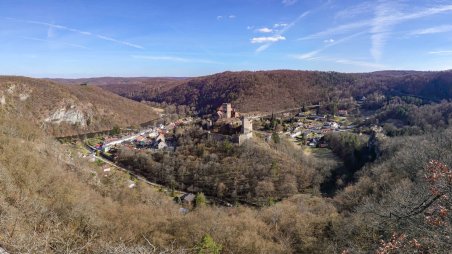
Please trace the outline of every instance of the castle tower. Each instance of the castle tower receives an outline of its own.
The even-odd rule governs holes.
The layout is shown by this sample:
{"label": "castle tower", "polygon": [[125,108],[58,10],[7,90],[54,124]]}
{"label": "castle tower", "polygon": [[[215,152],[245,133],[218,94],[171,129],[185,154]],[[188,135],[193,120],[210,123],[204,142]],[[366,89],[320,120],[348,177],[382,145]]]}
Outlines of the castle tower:
{"label": "castle tower", "polygon": [[222,106],[222,110],[225,114],[226,118],[229,118],[227,119],[231,118],[232,114],[232,107],[230,103],[223,103]]}
{"label": "castle tower", "polygon": [[249,118],[245,117],[242,117],[242,132],[241,130],[242,134],[244,134],[249,133],[253,131],[252,122]]}

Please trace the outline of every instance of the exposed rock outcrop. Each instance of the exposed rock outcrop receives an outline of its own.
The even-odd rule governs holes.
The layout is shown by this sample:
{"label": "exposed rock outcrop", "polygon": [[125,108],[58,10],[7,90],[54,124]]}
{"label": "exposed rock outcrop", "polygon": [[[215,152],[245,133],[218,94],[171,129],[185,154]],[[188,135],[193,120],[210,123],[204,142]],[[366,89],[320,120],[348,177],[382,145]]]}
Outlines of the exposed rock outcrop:
{"label": "exposed rock outcrop", "polygon": [[381,153],[381,145],[386,141],[387,137],[384,133],[384,131],[382,127],[378,126],[375,125],[370,128],[372,132],[369,138],[368,145],[368,147],[374,159],[376,159],[380,157]]}
{"label": "exposed rock outcrop", "polygon": [[69,124],[78,125],[82,127],[86,127],[91,118],[91,114],[78,108],[78,107],[74,105],[70,105],[69,107],[64,107],[60,108],[55,111],[47,118],[43,121],[54,124],[59,124],[64,122]]}

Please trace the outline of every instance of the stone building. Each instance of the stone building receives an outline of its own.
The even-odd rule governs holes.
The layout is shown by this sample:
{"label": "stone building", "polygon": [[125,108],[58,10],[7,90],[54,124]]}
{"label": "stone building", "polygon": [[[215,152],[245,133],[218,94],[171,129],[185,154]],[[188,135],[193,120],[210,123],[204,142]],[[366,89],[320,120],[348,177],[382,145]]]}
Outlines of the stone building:
{"label": "stone building", "polygon": [[253,128],[252,126],[252,122],[249,118],[245,117],[242,117],[242,134],[246,134],[247,133],[252,132]]}
{"label": "stone building", "polygon": [[245,117],[242,117],[242,123],[241,134],[238,135],[238,139],[237,141],[239,144],[240,145],[246,141],[247,140],[251,139],[253,136],[253,131],[252,122],[249,118]]}
{"label": "stone building", "polygon": [[253,130],[251,118],[243,117],[241,119],[241,123],[242,125],[240,131],[237,130],[237,132],[233,134],[228,134],[230,135],[218,133],[212,132],[214,133],[209,133],[208,136],[210,140],[218,141],[219,142],[227,140],[234,143],[239,143],[237,144],[241,145],[246,141],[252,138],[253,136]]}
{"label": "stone building", "polygon": [[220,119],[226,119],[235,118],[239,117],[239,113],[233,108],[231,103],[223,103],[217,110],[217,117]]}
{"label": "stone building", "polygon": [[229,103],[223,103],[221,107],[222,112],[223,112],[225,117],[227,118],[231,118],[232,116],[232,105]]}

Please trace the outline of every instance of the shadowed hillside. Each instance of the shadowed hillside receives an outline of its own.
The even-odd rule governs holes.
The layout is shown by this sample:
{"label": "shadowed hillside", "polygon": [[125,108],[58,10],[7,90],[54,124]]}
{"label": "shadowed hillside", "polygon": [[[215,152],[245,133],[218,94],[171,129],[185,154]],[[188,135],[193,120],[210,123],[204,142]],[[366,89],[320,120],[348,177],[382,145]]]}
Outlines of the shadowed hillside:
{"label": "shadowed hillside", "polygon": [[71,86],[58,84],[50,81],[21,77],[0,77],[0,110],[8,112],[9,114],[22,116],[39,126],[48,133],[57,136],[61,136],[105,130],[109,130],[116,125],[124,127],[141,123],[157,118],[157,114],[150,107],[122,97],[94,86]]}

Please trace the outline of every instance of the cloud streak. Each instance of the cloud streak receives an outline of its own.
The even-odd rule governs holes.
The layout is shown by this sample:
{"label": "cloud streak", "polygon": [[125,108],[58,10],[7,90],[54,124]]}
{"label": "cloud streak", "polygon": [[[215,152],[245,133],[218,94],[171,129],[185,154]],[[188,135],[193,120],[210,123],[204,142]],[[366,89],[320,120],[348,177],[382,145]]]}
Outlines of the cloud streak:
{"label": "cloud streak", "polygon": [[380,60],[382,55],[384,46],[385,46],[393,27],[398,24],[404,22],[411,20],[418,19],[451,11],[452,11],[452,5],[443,5],[425,9],[421,11],[410,13],[402,13],[397,11],[397,6],[388,2],[384,2],[378,5],[375,11],[375,17],[373,21],[371,30],[372,34],[371,38],[372,42],[371,53],[376,61]]}
{"label": "cloud streak", "polygon": [[273,31],[274,30],[267,27],[263,27],[258,29],[257,28],[256,32],[265,33],[272,33]]}
{"label": "cloud streak", "polygon": [[[362,20],[333,27],[319,32],[308,35],[299,39],[300,40],[308,40],[334,36],[335,35],[343,34],[361,29],[369,30],[371,38],[371,45],[370,52],[375,61],[379,61],[382,56],[384,48],[391,34],[393,29],[397,24],[413,20],[427,17],[452,11],[452,5],[442,5],[409,12],[409,11],[400,12],[401,6],[398,2],[380,1],[373,10],[374,18],[370,19]],[[448,26],[442,26],[444,27],[430,28],[429,30],[417,31],[418,34],[425,34],[449,31],[450,27]],[[361,9],[364,7],[360,7],[357,9]],[[338,16],[344,15],[343,13]]]}
{"label": "cloud streak", "polygon": [[273,42],[273,43],[276,42],[286,40],[286,38],[284,36],[280,35],[273,35],[275,36],[261,37],[255,37],[251,39],[251,43],[255,44]]}
{"label": "cloud streak", "polygon": [[236,17],[237,16],[232,14],[230,15],[225,15],[227,16],[219,15],[215,18],[219,21],[226,19],[235,19]]}
{"label": "cloud streak", "polygon": [[336,19],[348,19],[365,14],[371,13],[375,4],[374,2],[364,2],[353,6],[349,7],[336,13],[335,16]]}
{"label": "cloud streak", "polygon": [[[275,43],[279,41],[287,39],[283,36],[286,32],[287,32],[294,26],[302,19],[307,16],[312,12],[310,11],[305,11],[289,24],[278,24],[278,27],[283,27],[283,29],[277,31],[277,33],[272,37],[277,37],[282,39],[278,40],[271,40],[267,41],[267,43],[261,46],[256,49],[256,53],[259,53],[264,51],[270,47]],[[251,41],[251,43],[259,43],[257,42],[253,42],[254,38]]]}
{"label": "cloud streak", "polygon": [[99,35],[95,35],[97,38],[108,41],[127,46],[139,49],[143,49],[145,48],[139,45],[135,44],[125,41],[118,40],[107,36]]}
{"label": "cloud streak", "polygon": [[285,6],[290,6],[295,4],[299,1],[297,0],[282,0],[282,1],[281,3]]}
{"label": "cloud streak", "polygon": [[392,19],[387,18],[398,14],[397,13],[396,8],[391,4],[387,2],[382,2],[384,3],[376,5],[375,13],[375,17],[372,23],[371,34],[371,43],[372,43],[371,47],[370,52],[374,59],[374,60],[379,61],[382,55],[382,52],[393,26],[398,22]]}
{"label": "cloud streak", "polygon": [[35,41],[44,42],[48,43],[59,44],[76,48],[89,49],[86,47],[81,45],[69,43],[63,42],[58,42],[53,40],[49,40],[43,39],[32,37],[21,37],[22,39]]}
{"label": "cloud streak", "polygon": [[442,51],[432,51],[428,52],[429,54],[438,55],[452,55],[452,50],[444,50]]}
{"label": "cloud streak", "polygon": [[[352,65],[367,68],[369,68],[377,70],[388,69],[388,67],[384,65],[376,63],[371,62],[363,61],[348,59],[337,58],[323,57],[313,57],[315,58],[310,58],[307,60],[314,61],[321,61],[330,62],[347,65]],[[295,55],[295,58],[300,59],[296,57]]]}
{"label": "cloud streak", "polygon": [[131,43],[126,41],[120,40],[100,34],[95,34],[90,32],[77,29],[61,25],[44,22],[29,20],[24,20],[12,18],[6,18],[9,20],[28,23],[30,24],[34,24],[48,27],[50,29],[56,29],[63,30],[75,33],[86,36],[92,36],[97,38],[103,40],[130,47],[138,49],[144,49],[144,47],[140,45]]}
{"label": "cloud streak", "polygon": [[330,39],[323,42],[327,43],[329,43],[328,44],[319,49],[313,51],[298,55],[296,55],[294,56],[298,59],[304,60],[308,60],[314,57],[318,54],[329,48],[334,46],[345,42],[350,40],[351,39],[360,35],[364,34],[366,32],[359,32],[343,38],[336,40]]}
{"label": "cloud streak", "polygon": [[443,26],[439,26],[427,28],[417,30],[410,33],[410,35],[426,35],[431,34],[444,33],[452,31],[452,25],[441,25]]}
{"label": "cloud streak", "polygon": [[277,23],[272,26],[275,28],[277,28],[289,26],[288,25],[287,23]]}
{"label": "cloud streak", "polygon": [[335,35],[342,34],[362,28],[365,28],[371,26],[372,22],[372,20],[361,20],[363,21],[359,21],[342,25],[324,30],[313,34],[308,35],[297,40],[306,40],[315,39],[328,36],[328,37],[331,36]]}
{"label": "cloud streak", "polygon": [[154,61],[167,61],[171,62],[190,63],[200,63],[213,64],[217,64],[219,63],[214,61],[203,59],[183,58],[184,57],[173,56],[163,55],[165,56],[159,55],[133,55],[130,57],[137,59],[147,60]]}
{"label": "cloud streak", "polygon": [[[376,25],[384,23],[391,24],[395,24],[411,20],[416,19],[422,18],[446,12],[452,11],[452,5],[443,5],[439,6],[425,9],[424,10],[411,13],[399,13],[394,11],[394,15],[384,15],[385,10],[381,7],[376,16],[376,18],[363,20],[358,21],[344,24],[311,34],[301,38],[298,40],[304,40],[315,39],[323,37],[335,35],[342,34],[359,29],[372,27]],[[388,12],[391,10],[386,10]]]}

